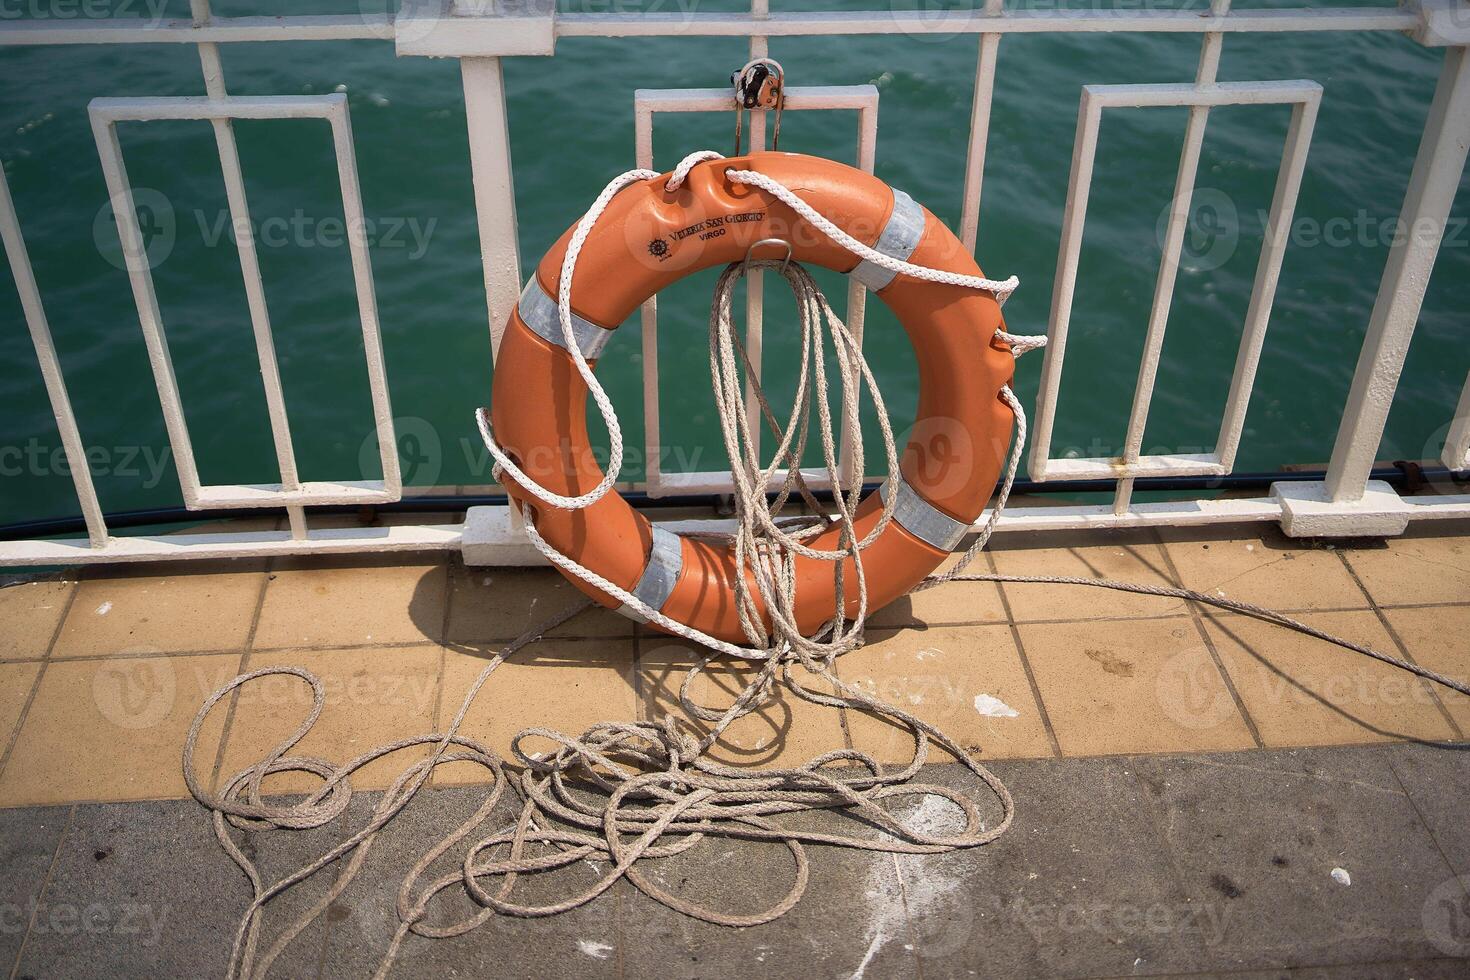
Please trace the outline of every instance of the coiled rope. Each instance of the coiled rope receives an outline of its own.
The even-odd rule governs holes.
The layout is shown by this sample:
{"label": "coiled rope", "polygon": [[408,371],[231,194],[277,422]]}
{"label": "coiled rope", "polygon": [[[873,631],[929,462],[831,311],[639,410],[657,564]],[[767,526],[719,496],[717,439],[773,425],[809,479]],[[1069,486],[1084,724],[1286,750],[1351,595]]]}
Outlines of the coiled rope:
{"label": "coiled rope", "polygon": [[[313,727],[325,705],[325,687],[309,670],[271,666],[240,675],[210,696],[197,713],[182,750],[189,792],[211,812],[220,844],[250,880],[254,894],[237,930],[227,976],[261,978],[295,938],[351,886],[380,831],[418,794],[437,767],[456,761],[480,765],[487,776],[482,803],[458,828],[428,849],[404,878],[395,902],[399,923],[376,973],[385,977],[408,938],[464,935],[495,915],[548,917],[589,903],[622,878],[670,909],[714,924],[751,927],[781,917],[801,900],[809,878],[806,845],[821,844],[900,854],[932,854],[979,846],[999,838],[1011,826],[1015,805],[1006,787],[967,750],[934,726],[839,679],[833,661],[862,644],[867,598],[861,555],[892,519],[889,505],[870,534],[859,540],[854,523],[861,488],[842,489],[825,364],[826,342],[831,340],[843,409],[854,419],[863,387],[873,400],[889,472],[898,472],[893,435],[882,398],[860,348],[807,272],[798,265],[756,261],[730,266],[717,280],[710,316],[711,374],[734,485],[736,529],[730,536],[739,567],[749,568],[772,625],[765,627],[743,576],[735,576],[738,608],[749,646],[726,643],[670,619],[549,545],[526,519],[526,535],[551,564],[620,600],[657,625],[711,651],[684,678],[678,700],[688,718],[599,723],[575,737],[541,727],[521,731],[512,741],[518,776],[486,745],[459,732],[476,697],[502,662],[593,603],[586,601],[523,634],[486,663],[445,731],[397,740],[341,764],[290,752]],[[885,768],[865,752],[845,749],[825,753],[798,767],[753,771],[722,765],[705,754],[735,721],[770,704],[783,693],[814,704],[871,712],[910,731],[913,755],[903,768]],[[792,417],[781,427],[758,384],[752,386],[759,412],[778,440],[772,464],[763,467],[751,441],[741,364],[751,368],[730,317],[734,284],[751,268],[780,269],[796,298],[802,352]],[[312,708],[299,727],[258,762],[231,776],[216,795],[199,782],[193,757],[206,717],[224,698],[258,678],[278,674],[297,677],[312,688]],[[646,871],[644,862],[685,853],[707,837],[785,844],[792,861],[791,888],[767,909],[741,913],[711,908],[672,893]],[[289,876],[267,885],[232,830],[320,828],[347,811],[355,771],[394,752],[428,745],[431,752],[407,765],[375,804],[367,824]],[[547,506],[570,509],[588,506],[612,489],[619,471],[623,438],[615,410],[572,338],[570,291],[578,255],[596,221],[618,190],[659,174],[634,169],[610,182],[575,228],[561,271],[557,301],[566,345],[607,426],[612,448],[608,472],[594,490],[572,498],[535,484],[494,441],[484,409],[476,419],[498,469]],[[915,592],[955,580],[1076,584],[1191,599],[1262,618],[1370,656],[1467,694],[1468,686],[1403,660],[1345,641],[1265,609],[1187,590],[1087,579],[966,574],[963,569],[987,542],[1011,492],[1026,434],[1025,413],[1008,386],[1000,394],[1015,414],[1017,431],[994,510],[956,566],[917,585]],[[998,281],[928,269],[882,255],[843,233],[783,185],[762,174],[735,170],[728,177],[772,193],[859,257],[904,275],[992,292],[1001,301],[1017,286],[1016,278]],[[780,520],[775,516],[795,493],[816,508],[799,470],[815,405],[825,470],[832,482],[840,548],[820,551],[805,543],[828,525],[821,519]],[[795,628],[795,555],[833,562],[839,612],[810,638]],[[927,760],[931,741],[955,757],[995,796],[1003,815],[992,827],[971,797],[948,787],[910,782]],[[569,867],[587,858],[611,864],[592,885],[549,904],[527,904],[513,895],[519,876]],[[345,859],[327,892],[261,950],[264,911],[272,899]],[[757,662],[756,677],[725,707],[696,704],[690,686],[719,654]],[[939,835],[908,825],[883,804],[904,797],[936,797],[953,805],[965,821],[958,832]],[[522,802],[515,822],[468,844],[456,872],[427,879],[430,866],[487,822],[509,786]],[[778,821],[784,814],[844,809],[881,831],[881,837],[797,829]],[[321,778],[318,789],[293,802],[269,802],[262,793],[266,777],[295,770]],[[480,909],[448,926],[429,924],[430,903],[448,889],[463,889]],[[676,190],[695,163],[721,155],[702,150],[685,158],[667,181]],[[1046,340],[996,332],[1017,356]],[[859,614],[849,623],[841,616],[848,588],[856,590]],[[853,472],[864,472],[861,438],[850,446]],[[522,744],[533,737],[553,742],[551,751],[531,752]],[[782,467],[786,476],[771,500],[765,490]],[[844,578],[851,557],[855,581]]]}

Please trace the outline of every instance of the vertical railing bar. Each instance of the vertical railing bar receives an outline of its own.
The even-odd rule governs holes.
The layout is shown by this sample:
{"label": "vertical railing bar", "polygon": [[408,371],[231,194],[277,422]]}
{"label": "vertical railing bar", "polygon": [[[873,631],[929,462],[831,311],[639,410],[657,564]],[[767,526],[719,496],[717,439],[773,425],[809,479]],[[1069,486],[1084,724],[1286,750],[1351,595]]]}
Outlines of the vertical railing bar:
{"label": "vertical railing bar", "polygon": [[1044,350],[1037,400],[1035,431],[1027,467],[1033,479],[1045,479],[1068,329],[1075,292],[1076,279],[1102,108],[1084,86],[1080,105],[1063,220],[1048,328],[1049,343]]}
{"label": "vertical railing bar", "polygon": [[1465,47],[1446,48],[1444,62],[1400,214],[1401,225],[1409,232],[1392,243],[1324,482],[1327,496],[1334,502],[1350,503],[1363,498],[1419,314],[1470,148],[1470,58]]}
{"label": "vertical railing bar", "polygon": [[283,490],[292,491],[301,487],[268,310],[233,127],[229,119],[212,120],[219,151],[236,246],[239,255],[247,303],[256,345],[261,377]]}
{"label": "vertical railing bar", "polygon": [[1123,477],[1116,481],[1112,507],[1114,515],[1121,515],[1128,512],[1131,502],[1131,498],[1134,488],[1135,482],[1133,477]]}
{"label": "vertical railing bar", "polygon": [[292,539],[298,541],[306,541],[309,537],[309,528],[304,507],[297,505],[287,505],[286,510],[288,525]]}
{"label": "vertical railing bar", "polygon": [[[512,162],[503,72],[500,58],[461,58],[461,70],[468,138],[490,332],[492,361],[496,356],[505,330],[517,302],[522,284]],[[510,510],[512,528],[519,530],[521,517],[514,506]]]}
{"label": "vertical railing bar", "polygon": [[498,351],[503,333],[517,302],[522,283],[518,248],[516,210],[504,83],[501,59],[494,57],[460,59],[472,172],[492,344],[492,358]]}
{"label": "vertical railing bar", "polygon": [[[749,363],[745,392],[747,405],[755,405],[755,393],[762,376],[763,360],[764,285],[762,271],[752,270],[746,275],[746,330],[745,345]],[[750,152],[761,151],[766,148],[767,114],[763,109],[749,112]],[[759,412],[751,412],[747,419],[748,427],[747,435],[753,456],[760,459],[763,420]],[[751,35],[749,42],[749,56],[751,60],[769,56],[769,41],[765,35]],[[751,0],[751,15],[758,20],[769,16],[769,0]]]}
{"label": "vertical railing bar", "polygon": [[[1209,111],[1209,106],[1196,105],[1190,107],[1162,251],[1160,265],[1121,460],[1124,467],[1132,466],[1138,459],[1158,370],[1187,225]],[[1215,84],[1222,37],[1219,32],[1210,32],[1203,38],[1196,76],[1196,87],[1203,88]],[[1114,509],[1116,513],[1122,513],[1116,500],[1131,497],[1132,481],[1128,479],[1126,488],[1120,480]],[[1221,0],[1211,7],[1228,7],[1228,0]]]}
{"label": "vertical railing bar", "polygon": [[45,385],[92,547],[101,548],[107,544],[108,532],[92,479],[86,452],[70,402],[67,388],[5,174],[0,167],[0,233]]}
{"label": "vertical railing bar", "polygon": [[[841,476],[844,489],[861,483],[865,475],[857,470],[854,450],[859,432],[860,418],[851,418],[845,403],[842,408],[840,444]],[[858,128],[858,168],[868,173],[874,172],[877,131],[877,104],[874,102],[859,109]],[[846,309],[846,323],[860,350],[863,345],[867,291],[866,286],[849,276]],[[896,447],[901,455],[903,447]]]}
{"label": "vertical railing bar", "polygon": [[[256,344],[262,382],[283,491],[299,490],[300,483],[268,310],[250,216],[248,201],[232,121],[226,117],[211,120],[217,145],[249,312]],[[217,43],[202,43],[197,46],[208,97],[214,101],[227,98],[221,57]],[[196,26],[207,26],[211,16],[209,0],[191,0],[191,12]]]}
{"label": "vertical railing bar", "polygon": [[1289,238],[1289,229],[1305,168],[1321,96],[1294,105],[1255,275],[1255,285],[1246,315],[1245,324],[1217,443],[1216,453],[1226,472],[1232,471],[1240,442],[1250,398]]}
{"label": "vertical railing bar", "polygon": [[1446,438],[1446,442],[1442,456],[1443,465],[1452,470],[1470,469],[1470,376],[1468,375]]}
{"label": "vertical railing bar", "polygon": [[[977,246],[979,212],[1000,38],[1000,33],[983,33],[979,40],[968,149],[964,179],[960,237],[966,248],[973,254]],[[983,11],[987,16],[1001,14],[1004,0],[986,0]]]}
{"label": "vertical railing bar", "polygon": [[165,425],[174,453],[184,504],[191,509],[198,505],[200,484],[191,441],[184,415],[169,348],[161,326],[162,321],[146,252],[138,225],[134,202],[115,124],[93,112],[91,123],[118,231],[126,266],[159,396]]}
{"label": "vertical railing bar", "polygon": [[[658,342],[657,325],[657,299],[655,294],[640,306],[643,393],[644,399],[645,483],[647,492],[652,498],[661,495],[662,479]],[[637,105],[635,97],[635,165],[640,169],[653,170],[653,113],[644,106]]]}
{"label": "vertical railing bar", "polygon": [[[362,327],[363,341],[385,490],[392,500],[401,497],[402,483],[380,329],[371,261],[366,242],[359,235],[348,235],[348,242]],[[344,96],[329,116],[337,160],[345,220],[350,227],[355,219],[361,227],[363,208],[359,179],[355,159],[350,118]]]}

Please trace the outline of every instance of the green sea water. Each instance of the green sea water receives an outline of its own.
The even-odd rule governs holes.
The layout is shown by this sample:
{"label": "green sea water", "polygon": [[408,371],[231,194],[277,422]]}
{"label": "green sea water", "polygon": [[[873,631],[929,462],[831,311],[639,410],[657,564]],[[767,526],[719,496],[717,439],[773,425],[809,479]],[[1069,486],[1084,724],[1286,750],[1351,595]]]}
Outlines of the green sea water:
{"label": "green sea water", "polygon": [[[501,379],[492,370],[459,65],[453,61],[395,57],[390,42],[227,45],[223,62],[233,95],[347,93],[405,480],[413,485],[488,483],[490,469],[471,417]],[[1326,88],[1237,467],[1257,471],[1328,458],[1442,58],[1401,35],[1228,37],[1220,79],[1314,79]],[[175,505],[181,496],[85,108],[93,97],[202,95],[200,68],[192,45],[0,48],[0,150],[105,510]],[[302,479],[372,479],[379,475],[355,294],[329,133],[321,121],[255,121],[235,124]],[[142,122],[122,124],[120,138],[155,263],[153,275],[203,482],[268,483],[278,478],[246,302],[213,135],[207,123]],[[1045,331],[1081,85],[1192,80],[1199,47],[1197,36],[1121,35],[1009,36],[1001,44],[977,253],[988,274],[1022,279],[1005,312],[1013,332]],[[1052,453],[1101,457],[1121,451],[1159,261],[1160,217],[1172,192],[1186,110],[1110,110],[1104,118]],[[743,39],[561,39],[555,56],[505,62],[522,259],[527,270],[613,175],[633,166],[635,88],[720,87],[747,58]],[[1185,264],[1179,275],[1144,451],[1201,452],[1214,448],[1289,119],[1284,106],[1217,109],[1209,119]],[[877,173],[957,228],[977,44],[974,36],[895,36],[773,40],[792,85],[876,85],[880,93]],[[1379,456],[1436,458],[1470,363],[1470,198],[1463,183]],[[0,522],[74,514],[78,509],[8,267],[0,286]],[[664,470],[720,468],[724,462],[710,392],[706,336],[711,270],[661,294],[659,347]],[[630,448],[623,478],[643,475],[642,368],[637,318],[623,326],[597,369],[619,408]],[[900,431],[917,403],[911,350],[891,316],[871,303],[865,345]],[[855,162],[856,112],[788,113],[781,148]],[[732,117],[724,114],[657,118],[656,165],[667,169],[690,149],[731,147]],[[770,286],[764,358],[771,390],[788,400],[793,384],[792,303]],[[357,3],[218,0],[217,14],[356,11]],[[1026,406],[1034,402],[1041,355],[1022,360],[1017,388]],[[4,16],[75,9],[63,0],[14,0]],[[156,8],[140,0],[113,0],[131,17]],[[739,9],[739,4],[697,2],[699,11]],[[860,7],[832,0],[806,8]]]}

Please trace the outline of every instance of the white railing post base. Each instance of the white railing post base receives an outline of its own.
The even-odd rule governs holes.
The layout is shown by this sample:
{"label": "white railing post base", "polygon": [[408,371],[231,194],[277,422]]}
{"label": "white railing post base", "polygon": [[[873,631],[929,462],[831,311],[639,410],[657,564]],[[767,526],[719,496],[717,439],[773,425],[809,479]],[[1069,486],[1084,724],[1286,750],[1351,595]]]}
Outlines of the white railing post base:
{"label": "white railing post base", "polygon": [[477,506],[467,510],[461,538],[461,550],[464,563],[468,566],[540,566],[548,563],[530,543],[524,531],[514,525],[512,512],[508,506]]}
{"label": "white railing post base", "polygon": [[1368,481],[1363,497],[1351,501],[1333,500],[1324,482],[1298,483],[1272,483],[1271,493],[1281,507],[1281,527],[1288,537],[1390,537],[1400,535],[1406,530],[1413,508],[1401,499],[1390,485],[1381,481]]}

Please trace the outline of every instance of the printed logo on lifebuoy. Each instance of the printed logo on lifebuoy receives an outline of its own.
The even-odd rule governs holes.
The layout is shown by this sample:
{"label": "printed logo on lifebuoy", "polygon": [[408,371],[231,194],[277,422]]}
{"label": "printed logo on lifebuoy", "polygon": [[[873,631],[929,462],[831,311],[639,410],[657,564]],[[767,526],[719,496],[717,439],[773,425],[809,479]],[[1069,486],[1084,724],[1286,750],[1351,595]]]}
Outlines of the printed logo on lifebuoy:
{"label": "printed logo on lifebuoy", "polygon": [[[743,229],[764,222],[768,216],[764,207],[741,212],[710,214],[699,199],[695,198],[675,216],[639,211],[629,214],[623,225],[628,254],[640,265],[663,273],[687,271],[713,264],[708,260],[710,246],[724,246]],[[729,260],[736,261],[740,255],[732,255]],[[750,240],[761,237],[755,234]]]}

